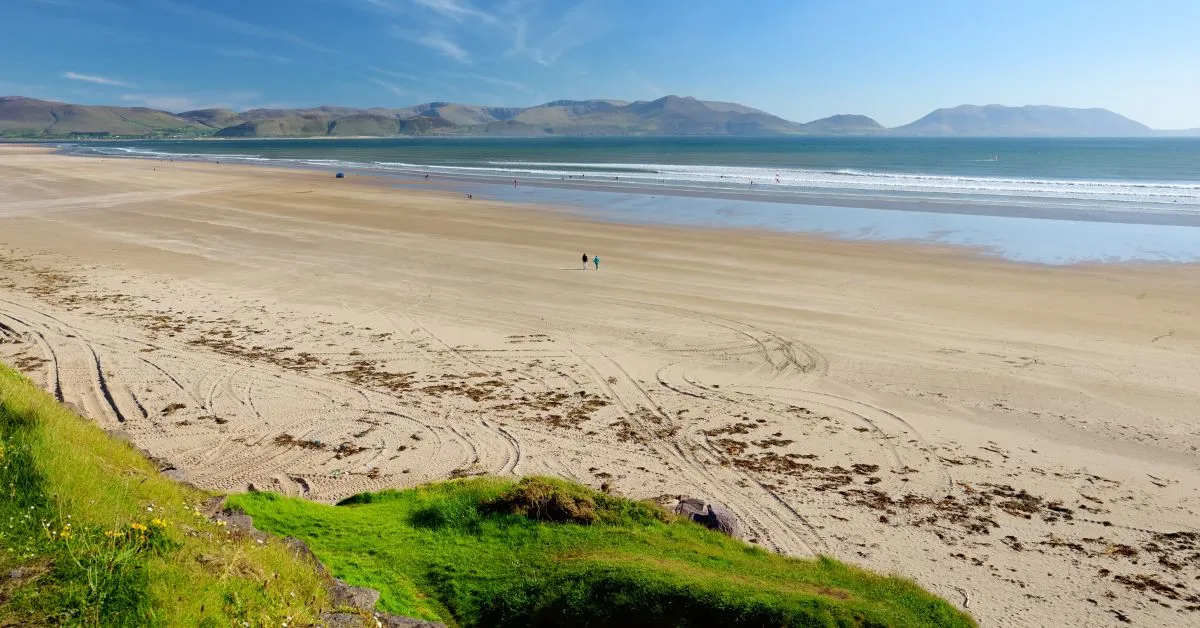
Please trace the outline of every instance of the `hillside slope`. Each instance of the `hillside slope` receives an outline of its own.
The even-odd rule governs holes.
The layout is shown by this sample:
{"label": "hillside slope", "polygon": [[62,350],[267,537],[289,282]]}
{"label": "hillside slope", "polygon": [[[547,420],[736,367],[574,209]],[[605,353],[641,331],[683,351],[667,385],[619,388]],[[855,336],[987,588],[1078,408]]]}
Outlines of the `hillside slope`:
{"label": "hillside slope", "polygon": [[402,108],[356,108],[329,106],[293,109],[254,109],[241,112],[217,108],[174,113],[144,108],[74,105],[20,97],[0,97],[0,137],[57,138],[85,135],[114,136],[322,137],[424,135],[573,136],[663,135],[668,136],[836,136],[849,135],[1025,137],[1121,137],[1195,135],[1195,131],[1157,131],[1108,110],[1039,106],[965,105],[935,110],[915,122],[889,129],[864,115],[840,114],[800,124],[743,105],[676,96],[666,96],[652,101],[586,100],[559,100],[529,107],[491,107],[435,101]]}
{"label": "hillside slope", "polygon": [[381,590],[380,610],[461,626],[893,626],[975,626],[971,618],[905,579],[872,574],[829,558],[797,559],[777,555],[671,515],[654,504],[631,501],[563,481],[534,477],[521,480],[483,477],[422,486],[413,489],[358,495],[336,507],[268,493],[249,493],[230,500],[250,514],[260,528],[303,539],[336,574],[352,583]]}
{"label": "hillside slope", "polygon": [[15,96],[17,97],[0,97],[0,134],[35,137],[44,136],[64,136],[75,134],[146,135],[171,131],[192,132],[201,130],[204,125],[166,112],[140,107],[83,106]]}
{"label": "hillside slope", "polygon": [[[216,523],[200,510],[214,508],[209,494],[168,479],[149,458],[63,406],[18,373],[0,363],[0,485],[5,487],[0,514],[8,523],[0,543],[0,625],[167,626],[257,626],[360,625],[432,625],[368,612],[377,602],[382,610],[463,626],[549,626],[712,625],[975,626],[971,618],[906,579],[876,575],[829,559],[799,560],[775,555],[676,517],[649,503],[634,502],[563,481],[532,477],[521,481],[481,478],[355,496],[338,508],[266,493],[239,494]],[[338,582],[296,541],[281,542],[248,526],[238,510],[252,514],[258,529],[300,537],[336,576],[377,590],[382,596]]]}
{"label": "hillside slope", "polygon": [[254,109],[238,113],[227,109],[203,109],[174,114],[150,109],[75,105],[15,97],[0,99],[0,135],[30,137],[60,137],[81,133],[117,135],[215,135],[219,137],[391,136],[416,134],[573,135],[778,135],[802,132],[802,126],[752,108],[732,103],[703,101],[688,97],[668,96],[652,101],[629,102],[614,100],[555,101],[531,107],[492,107],[436,102],[395,109],[375,108],[365,109],[331,106],[296,109]]}
{"label": "hillside slope", "polygon": [[196,110],[179,113],[178,117],[188,120],[200,125],[217,129],[235,125],[244,121],[243,117],[233,110],[221,108],[213,108],[209,109]]}
{"label": "hillside slope", "polygon": [[1152,132],[1147,126],[1104,109],[1097,108],[1083,109],[1048,106],[1033,106],[1011,107],[999,105],[962,105],[956,107],[939,109],[910,124],[892,129],[893,133],[903,135],[972,136],[1075,136],[1112,137],[1148,135]]}
{"label": "hillside slope", "polygon": [[0,501],[0,516],[8,523],[0,539],[0,625],[175,626],[279,625],[290,620],[300,625],[316,625],[331,606],[322,577],[281,543],[254,539],[235,534],[200,513],[211,495],[175,482],[160,474],[157,466],[125,442],[109,437],[95,424],[72,413],[19,374],[0,363],[0,486],[6,487]]}
{"label": "hillside slope", "polygon": [[852,114],[839,114],[800,125],[805,133],[820,135],[865,134],[885,132],[887,129],[870,117]]}

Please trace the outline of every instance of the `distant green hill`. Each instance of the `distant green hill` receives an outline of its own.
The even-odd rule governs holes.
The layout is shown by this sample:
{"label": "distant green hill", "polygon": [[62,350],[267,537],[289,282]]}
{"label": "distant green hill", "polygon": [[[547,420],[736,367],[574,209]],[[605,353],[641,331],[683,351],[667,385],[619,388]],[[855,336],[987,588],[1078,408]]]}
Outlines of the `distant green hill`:
{"label": "distant green hill", "polygon": [[194,122],[204,126],[218,129],[237,124],[243,121],[240,115],[233,110],[220,108],[205,109],[189,111],[178,114],[178,117]]}
{"label": "distant green hill", "polygon": [[849,114],[840,114],[806,123],[802,127],[804,131],[816,135],[866,134],[887,132],[887,129],[871,118],[866,116]]}
{"label": "distant green hill", "polygon": [[211,132],[210,128],[200,123],[165,112],[141,107],[120,107],[75,105],[20,97],[0,97],[0,136],[61,137],[77,134],[116,135],[148,135],[177,133],[188,134]]}
{"label": "distant green hill", "polygon": [[0,98],[0,136],[63,138],[77,133],[119,135],[212,135],[223,137],[387,136],[420,134],[533,135],[779,135],[803,132],[803,126],[743,105],[698,100],[690,97],[669,96],[652,101],[629,102],[612,100],[556,101],[532,107],[490,107],[437,102],[396,109],[359,109],[329,106],[303,109],[255,109],[238,113],[227,109],[202,109],[175,114],[142,108],[73,105],[19,97]]}
{"label": "distant green hill", "polygon": [[321,116],[309,115],[287,115],[282,117],[248,121],[216,131],[216,137],[306,137],[327,135],[330,125],[330,120]]}
{"label": "distant green hill", "polygon": [[1156,135],[1197,135],[1197,131],[1157,131],[1108,110],[1038,106],[966,105],[936,110],[914,122],[890,129],[863,115],[841,114],[799,124],[744,105],[677,96],[666,96],[652,101],[588,100],[560,100],[530,107],[492,107],[443,102],[432,102],[401,108],[354,108],[331,106],[295,109],[254,109],[241,112],[218,108],[189,111],[177,114],[145,108],[76,105],[19,97],[0,97],[0,137],[55,138],[87,136],[262,137],[382,137],[408,135],[578,136],[666,135],[671,136],[832,136],[855,135],[1059,137],[1130,137]]}
{"label": "distant green hill", "polygon": [[961,105],[956,107],[939,109],[910,124],[893,129],[894,133],[906,135],[961,136],[1008,136],[1019,137],[1042,136],[1117,137],[1148,135],[1152,133],[1150,128],[1106,109],[1094,108],[1083,109],[1048,106],[1034,106],[1012,107],[997,105],[978,106],[974,105]]}

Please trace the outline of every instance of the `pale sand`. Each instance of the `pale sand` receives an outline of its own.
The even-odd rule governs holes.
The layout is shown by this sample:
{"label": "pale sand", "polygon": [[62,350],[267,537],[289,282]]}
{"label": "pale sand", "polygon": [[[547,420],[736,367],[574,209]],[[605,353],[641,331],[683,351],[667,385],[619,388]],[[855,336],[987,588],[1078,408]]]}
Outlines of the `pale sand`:
{"label": "pale sand", "polygon": [[[380,179],[336,180],[326,174],[221,165],[65,157],[26,147],[0,147],[0,352],[107,428],[119,430],[199,487],[235,491],[253,487],[332,501],[360,492],[476,473],[555,474],[639,498],[688,493],[726,504],[759,545],[793,555],[828,554],[868,568],[910,576],[992,625],[1109,625],[1126,616],[1137,626],[1200,623],[1197,447],[1200,443],[1200,269],[1194,266],[1042,268],[1006,263],[933,247],[835,242],[797,236],[596,224],[549,210],[508,206],[441,193],[392,190]],[[578,271],[583,251],[603,256],[601,271]]]}

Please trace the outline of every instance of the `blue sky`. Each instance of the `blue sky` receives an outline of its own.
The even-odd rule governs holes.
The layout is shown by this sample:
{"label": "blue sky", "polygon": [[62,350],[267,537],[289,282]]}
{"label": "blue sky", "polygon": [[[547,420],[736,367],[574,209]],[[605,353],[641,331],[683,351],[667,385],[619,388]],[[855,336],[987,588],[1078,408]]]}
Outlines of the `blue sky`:
{"label": "blue sky", "polygon": [[1106,107],[1158,128],[1200,128],[1200,1],[932,0],[747,1],[697,0],[0,0],[0,95],[23,95],[76,102],[151,106],[176,111],[200,107],[401,106],[434,100],[524,106],[562,98],[653,99],[670,93],[737,102],[801,122],[837,113],[862,113],[889,125],[905,124],[938,107],[960,104],[1046,104]]}

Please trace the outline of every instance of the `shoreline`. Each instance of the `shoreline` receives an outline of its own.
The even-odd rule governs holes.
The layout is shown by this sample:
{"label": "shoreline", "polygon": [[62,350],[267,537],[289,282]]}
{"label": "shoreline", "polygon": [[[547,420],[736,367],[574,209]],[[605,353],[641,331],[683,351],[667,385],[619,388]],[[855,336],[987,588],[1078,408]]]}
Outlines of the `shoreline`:
{"label": "shoreline", "polygon": [[[1200,531],[1200,427],[1194,413],[1200,374],[1200,268],[1191,264],[1098,264],[1051,266],[1006,261],[943,245],[838,240],[777,232],[605,223],[565,210],[399,188],[384,178],[333,179],[291,169],[118,159],[75,159],[47,151],[0,148],[0,163],[11,176],[0,194],[0,355],[106,428],[122,432],[197,486],[223,491],[268,490],[328,503],[358,493],[480,473],[559,476],[595,487],[606,482],[633,498],[688,494],[727,506],[762,548],[795,556],[827,554],[885,573],[901,573],[969,610],[984,625],[1111,623],[1117,610],[1139,624],[1186,623],[1200,565],[1183,543]],[[1174,600],[1124,583],[1145,575],[1179,592]],[[604,258],[599,271],[580,271],[582,251]]]}
{"label": "shoreline", "polygon": [[864,202],[860,198],[820,196],[805,198],[648,187],[640,184],[550,181],[537,179],[509,187],[492,177],[447,176],[434,170],[373,168],[350,162],[248,158],[227,155],[168,157],[117,155],[157,163],[194,163],[255,165],[316,173],[348,172],[352,178],[370,177],[391,182],[399,190],[437,190],[491,200],[568,210],[584,218],[607,223],[672,227],[769,231],[784,234],[802,234],[843,241],[908,242],[918,244],[961,247],[972,254],[1018,262],[1057,266],[1078,264],[1155,263],[1185,264],[1200,263],[1200,215],[1105,210],[1053,209],[980,203],[970,204],[923,201]]}
{"label": "shoreline", "polygon": [[[720,188],[681,188],[677,186],[601,182],[596,176],[594,181],[556,181],[540,178],[522,179],[522,185],[538,188],[646,196],[661,196],[768,203],[801,207],[818,206],[1008,218],[1023,218],[1075,222],[1200,227],[1200,213],[1174,213],[1163,207],[1149,210],[1107,209],[1092,207],[1052,207],[1053,201],[1046,201],[1039,205],[986,201],[966,202],[936,198],[894,199],[865,195],[801,192],[788,195],[729,190]],[[208,163],[220,162],[222,157],[228,162],[318,171],[341,170],[374,176],[397,177],[435,175],[429,182],[434,185],[449,182],[453,184],[506,187],[510,176],[449,174],[439,171],[440,166],[414,164],[410,167],[383,168],[370,163],[331,159],[338,165],[326,165],[303,162],[316,161],[296,158],[262,158],[236,155],[206,156],[201,154],[177,153],[175,160]],[[162,156],[132,155],[101,155],[106,157],[144,159],[167,159]],[[313,138],[248,138],[253,140],[274,139],[288,140]],[[60,146],[67,154],[66,146]]]}
{"label": "shoreline", "polygon": [[[1065,263],[1011,258],[998,253],[987,246],[947,242],[925,237],[907,237],[875,239],[852,237],[828,231],[794,231],[742,225],[618,220],[609,219],[589,213],[579,206],[551,200],[515,200],[504,197],[497,198],[488,196],[497,191],[507,191],[507,186],[501,183],[483,183],[446,177],[441,180],[406,178],[396,172],[361,168],[359,178],[339,181],[344,185],[369,185],[456,198],[463,193],[464,188],[447,187],[445,182],[474,184],[473,192],[482,195],[478,200],[524,211],[546,212],[559,217],[570,216],[587,224],[620,226],[661,230],[665,233],[722,232],[752,236],[821,242],[907,248],[915,252],[937,252],[961,259],[1003,263],[1034,268],[1089,267],[1174,267],[1200,264],[1200,259],[1184,261],[1153,259],[1138,259],[1113,261],[1085,260]],[[251,161],[227,161],[205,158],[184,158],[175,161],[226,167],[245,167],[280,172],[331,172],[339,169],[310,164],[282,163],[275,160]],[[73,158],[155,161],[160,159],[151,157],[78,154],[58,150],[54,153]],[[893,208],[897,211],[917,213],[941,213],[919,209],[920,205]],[[600,187],[579,186],[582,191],[619,194]],[[685,198],[706,198],[700,195],[678,195]],[[851,203],[832,207],[855,208]],[[1021,218],[1025,216],[994,216],[1001,218]],[[1063,222],[1087,222],[1064,218]],[[532,186],[552,190],[555,186]],[[983,213],[967,216],[993,216]],[[342,171],[355,172],[343,166]],[[781,201],[772,204],[789,205]],[[794,207],[818,207],[804,205]]]}
{"label": "shoreline", "polygon": [[[660,230],[664,233],[727,233],[766,238],[775,241],[802,241],[859,246],[897,247],[917,254],[936,252],[963,261],[968,260],[1033,268],[1057,269],[1062,268],[1116,268],[1147,269],[1189,267],[1200,265],[1200,253],[1195,259],[1183,260],[1157,259],[1083,260],[1063,262],[1013,258],[997,252],[989,245],[949,242],[927,237],[863,238],[826,231],[793,231],[745,225],[615,220],[587,212],[582,206],[548,200],[513,200],[505,197],[493,198],[482,196],[478,201],[504,206],[514,210],[544,212],[560,217],[568,216],[587,224],[621,226],[637,229]],[[444,186],[443,181],[457,181],[449,177],[441,181],[406,178],[395,172],[362,169],[363,174],[351,180],[338,180],[341,185],[364,185],[425,194],[443,195],[447,199],[457,199],[464,189]],[[184,158],[176,162],[235,168],[242,167],[278,172],[332,172],[339,169],[309,164],[280,163],[274,160],[254,161],[226,161],[204,158]],[[78,154],[65,151],[58,145],[51,153],[69,158],[158,161],[151,157]],[[506,184],[488,182],[477,186],[489,191],[507,190]],[[941,212],[905,207],[894,211],[936,215]],[[593,189],[584,187],[584,191],[617,194],[601,188]],[[1104,221],[1100,224],[1142,224]],[[832,207],[855,208],[849,203]],[[1064,218],[1065,223],[1086,222]],[[991,214],[964,214],[987,217]]]}

